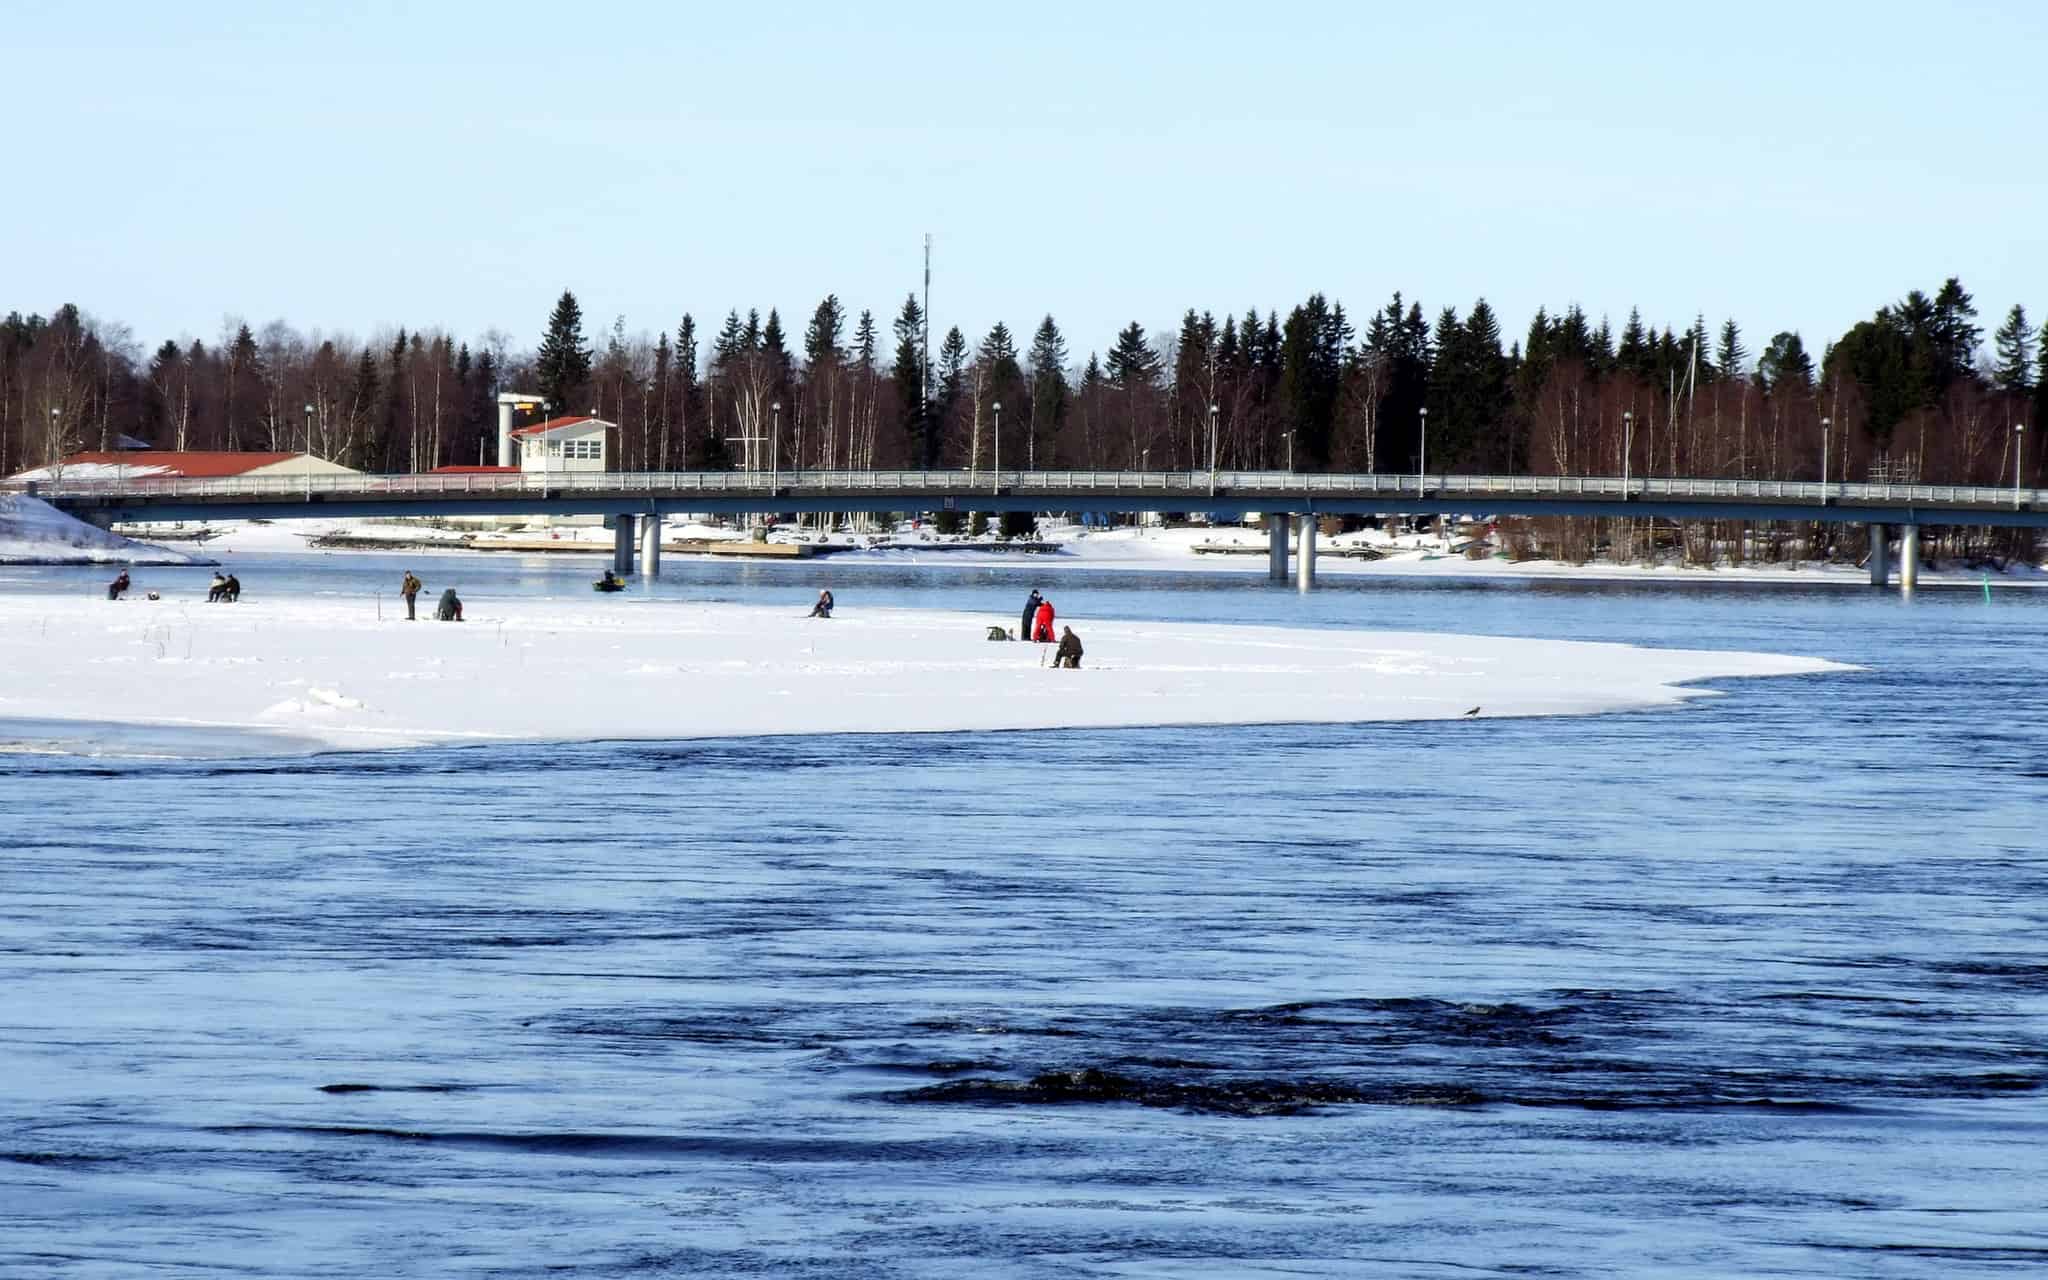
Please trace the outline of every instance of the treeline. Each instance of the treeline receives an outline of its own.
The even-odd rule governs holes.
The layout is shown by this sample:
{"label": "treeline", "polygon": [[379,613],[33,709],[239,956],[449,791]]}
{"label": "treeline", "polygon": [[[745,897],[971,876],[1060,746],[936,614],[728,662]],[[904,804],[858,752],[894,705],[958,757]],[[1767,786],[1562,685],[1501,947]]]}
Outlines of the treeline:
{"label": "treeline", "polygon": [[0,321],[0,474],[133,438],[163,449],[306,449],[365,470],[408,471],[494,460],[495,396],[504,389],[544,394],[559,412],[592,412],[620,424],[618,464],[630,470],[750,467],[991,467],[1207,469],[1272,468],[1390,472],[1430,471],[1801,478],[1853,480],[1884,474],[1941,483],[2011,483],[2020,456],[2028,483],[2040,483],[2042,448],[2022,452],[2014,426],[2048,417],[2048,353],[2022,307],[2011,307],[1987,351],[1972,296],[1953,278],[1930,295],[1916,289],[1827,345],[1816,361],[1797,332],[1779,332],[1753,354],[1737,321],[1656,329],[1632,312],[1619,332],[1573,308],[1537,312],[1520,338],[1507,338],[1487,302],[1434,314],[1397,294],[1360,324],[1320,293],[1281,314],[1186,312],[1175,332],[1151,333],[1135,321],[1082,358],[1049,314],[1024,333],[999,323],[975,339],[954,328],[935,336],[913,294],[887,323],[827,296],[793,336],[777,310],[730,312],[707,339],[687,313],[671,333],[628,333],[622,319],[591,342],[574,295],[564,293],[530,352],[494,330],[469,343],[432,327],[367,339],[229,322],[215,341],[166,341],[146,353],[125,327],[93,319],[74,306]]}

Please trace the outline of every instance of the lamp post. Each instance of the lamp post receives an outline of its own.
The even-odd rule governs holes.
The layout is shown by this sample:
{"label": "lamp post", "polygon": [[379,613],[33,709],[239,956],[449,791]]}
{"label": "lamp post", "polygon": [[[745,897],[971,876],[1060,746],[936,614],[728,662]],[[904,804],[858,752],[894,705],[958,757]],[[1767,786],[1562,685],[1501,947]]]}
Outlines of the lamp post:
{"label": "lamp post", "polygon": [[2017,511],[2021,505],[2021,484],[2022,472],[2021,463],[2023,456],[2024,432],[2024,422],[2014,424],[2015,481],[2014,486],[2014,506]]}
{"label": "lamp post", "polygon": [[1625,436],[1624,440],[1622,497],[1625,502],[1629,492],[1629,482],[1632,447],[1632,411],[1624,411]]}
{"label": "lamp post", "polygon": [[1821,476],[1821,505],[1826,506],[1828,496],[1831,419],[1824,415],[1821,419],[1823,439],[1823,452]]}
{"label": "lamp post", "polygon": [[1209,406],[1209,443],[1210,497],[1215,497],[1217,483],[1217,451],[1219,406],[1212,402]]}
{"label": "lamp post", "polygon": [[541,421],[539,425],[539,435],[534,439],[541,452],[543,459],[543,498],[547,498],[550,485],[552,464],[546,434],[547,424],[550,420],[554,406],[552,402],[543,401],[541,407]]}
{"label": "lamp post", "polygon": [[[781,404],[778,400],[771,403],[773,422],[770,441],[771,453],[771,496],[779,484],[779,428]],[[770,512],[769,522],[772,528],[774,513]]]}
{"label": "lamp post", "polygon": [[307,402],[304,406],[305,434],[305,457],[302,463],[305,479],[305,498],[310,503],[311,495],[311,469],[310,464],[312,459],[311,442],[311,434],[315,409],[313,404]]}
{"label": "lamp post", "polygon": [[992,494],[1000,492],[1000,425],[1001,401],[992,402],[994,434],[992,468]]}
{"label": "lamp post", "polygon": [[1292,454],[1292,448],[1293,432],[1282,432],[1282,438],[1285,443],[1286,451],[1286,470],[1291,475],[1293,471]]}
{"label": "lamp post", "polygon": [[1418,468],[1418,498],[1424,495],[1426,479],[1427,423],[1429,409],[1425,406],[1420,409],[1420,418]]}

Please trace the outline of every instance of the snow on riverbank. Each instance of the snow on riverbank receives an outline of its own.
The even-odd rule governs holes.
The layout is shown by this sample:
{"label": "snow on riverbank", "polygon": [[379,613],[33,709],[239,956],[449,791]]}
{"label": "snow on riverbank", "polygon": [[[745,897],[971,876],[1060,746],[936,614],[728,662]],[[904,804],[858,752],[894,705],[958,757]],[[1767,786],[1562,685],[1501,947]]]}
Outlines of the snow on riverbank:
{"label": "snow on riverbank", "polygon": [[[1260,530],[1230,526],[1133,526],[1094,530],[1043,522],[1042,537],[1058,549],[1040,555],[985,539],[939,535],[927,525],[914,529],[908,523],[885,534],[824,534],[782,525],[773,540],[837,544],[830,557],[832,565],[949,565],[970,568],[1040,563],[1059,567],[1265,575],[1266,534]],[[1319,539],[1318,574],[1369,577],[1434,577],[1539,580],[1620,580],[1739,584],[1868,585],[1867,570],[1854,564],[1799,561],[1715,566],[1537,560],[1515,562],[1493,554],[1474,560],[1450,549],[1457,544],[1432,535],[1395,533],[1376,528]],[[377,541],[408,555],[507,554],[476,550],[465,543],[465,530],[358,518],[265,522],[225,521],[208,526],[218,535],[203,545],[213,557],[254,552],[306,552],[313,538],[336,534],[352,542],[332,553],[378,552]],[[567,552],[609,557],[613,533],[592,523],[479,534],[480,542],[511,537],[527,545],[544,540]],[[1921,568],[1921,585],[1975,585],[1986,577],[1986,571],[1946,562]],[[732,540],[745,536],[732,528],[672,521],[664,527],[667,540]],[[1988,576],[1999,585],[2048,587],[2048,571],[2015,562]],[[1343,553],[1365,548],[1377,559],[1354,558]],[[690,558],[672,547],[669,558]]]}
{"label": "snow on riverbank", "polygon": [[147,565],[208,564],[209,560],[113,534],[65,514],[39,499],[22,494],[0,494],[0,564],[27,564],[40,565],[113,563]]}
{"label": "snow on riverbank", "polygon": [[404,622],[387,603],[382,620],[357,601],[244,599],[235,605],[0,596],[0,721],[55,720],[266,729],[344,749],[483,739],[546,740],[1387,720],[1582,713],[1670,705],[1706,691],[1673,687],[1680,681],[1848,670],[1818,659],[1555,641],[1070,619],[1088,647],[1082,671],[1050,670],[1048,646],[986,640],[987,626],[1017,619],[907,610],[849,612],[827,622],[800,619],[797,610],[628,599],[470,601],[466,623]]}

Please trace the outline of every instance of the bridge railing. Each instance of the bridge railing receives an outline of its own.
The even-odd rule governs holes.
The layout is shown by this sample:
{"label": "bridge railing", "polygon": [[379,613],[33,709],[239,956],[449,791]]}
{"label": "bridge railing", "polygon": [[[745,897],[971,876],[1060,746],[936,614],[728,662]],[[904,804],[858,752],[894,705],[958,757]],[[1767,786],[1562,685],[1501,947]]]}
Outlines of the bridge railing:
{"label": "bridge railing", "polygon": [[1260,471],[1174,472],[1114,470],[809,470],[744,472],[614,472],[361,474],[109,479],[102,474],[74,477],[59,472],[31,483],[12,480],[1,488],[69,499],[136,498],[267,501],[599,494],[762,498],[900,495],[906,499],[987,494],[1044,495],[1053,506],[1061,496],[1136,494],[1152,500],[1184,496],[1190,509],[1255,507],[1261,500],[1415,496],[1419,510],[1482,506],[1489,499],[1689,500],[1793,505],[1975,507],[2042,506],[2044,491],[1991,486],[1869,484],[1765,479],[1308,473]]}

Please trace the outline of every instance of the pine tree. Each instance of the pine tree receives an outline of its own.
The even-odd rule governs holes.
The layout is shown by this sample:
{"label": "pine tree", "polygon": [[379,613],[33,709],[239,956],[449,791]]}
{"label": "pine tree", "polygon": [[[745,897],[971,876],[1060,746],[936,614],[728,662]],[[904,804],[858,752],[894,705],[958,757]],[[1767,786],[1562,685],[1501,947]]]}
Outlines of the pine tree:
{"label": "pine tree", "polygon": [[1618,366],[1624,371],[1646,379],[1655,372],[1656,356],[1654,345],[1637,308],[1632,308],[1615,354]]}
{"label": "pine tree", "polygon": [[2034,405],[2032,422],[2036,430],[2036,456],[2048,455],[2048,444],[2043,443],[2048,437],[2048,340],[2039,343],[2040,349],[2038,372],[2034,386]]}
{"label": "pine tree", "polygon": [[955,415],[967,407],[966,369],[969,351],[965,338],[957,326],[952,326],[942,340],[938,362],[938,374],[928,423],[933,434],[932,455],[935,463],[944,455],[946,441],[955,434]]}
{"label": "pine tree", "polygon": [[1064,339],[1053,317],[1048,313],[1035,332],[1029,356],[1030,388],[1030,430],[1026,453],[1026,465],[1035,467],[1042,452],[1047,461],[1053,461],[1058,432],[1066,419],[1069,407],[1070,391],[1066,370],[1068,355]]}
{"label": "pine tree", "polygon": [[896,394],[900,422],[915,464],[928,469],[937,466],[938,434],[931,429],[929,407],[926,403],[922,362],[924,315],[914,293],[908,295],[893,326],[896,345],[890,378]]}
{"label": "pine tree", "polygon": [[699,364],[699,342],[694,316],[686,311],[679,321],[674,347],[673,379],[675,415],[673,432],[674,446],[686,469],[723,469],[731,465],[723,440],[712,431]]}
{"label": "pine tree", "polygon": [[1934,331],[1938,387],[1945,390],[1953,381],[1973,375],[1975,356],[1983,330],[1970,322],[1978,315],[1971,296],[1954,276],[1945,281],[1934,301]]}
{"label": "pine tree", "polygon": [[1748,353],[1741,340],[1740,328],[1732,317],[1725,320],[1720,330],[1718,344],[1713,362],[1716,375],[1724,379],[1739,379],[1744,376],[1748,360]]}
{"label": "pine tree", "polygon": [[842,349],[845,313],[836,295],[829,295],[816,306],[803,338],[806,365],[814,367],[844,358]]}
{"label": "pine tree", "polygon": [[2014,304],[2005,321],[1994,333],[1996,360],[1995,380],[2001,389],[2014,393],[2023,393],[2034,385],[2036,329],[2028,321],[2023,306]]}
{"label": "pine tree", "polygon": [[586,400],[585,389],[590,379],[593,353],[585,343],[580,306],[572,292],[565,290],[554,307],[536,357],[535,373],[542,393],[558,414]]}
{"label": "pine tree", "polygon": [[[1004,323],[997,321],[979,345],[976,355],[984,370],[984,400],[991,404],[1002,403],[1010,410],[1013,427],[1019,421],[1018,414],[1025,408],[1026,386],[1013,336]],[[1011,455],[1014,465],[1025,451],[1019,450]]]}
{"label": "pine tree", "polygon": [[1120,332],[1107,360],[1108,379],[1111,386],[1122,394],[1129,449],[1129,465],[1135,468],[1148,466],[1152,400],[1159,378],[1159,357],[1147,340],[1141,324],[1134,321]]}

